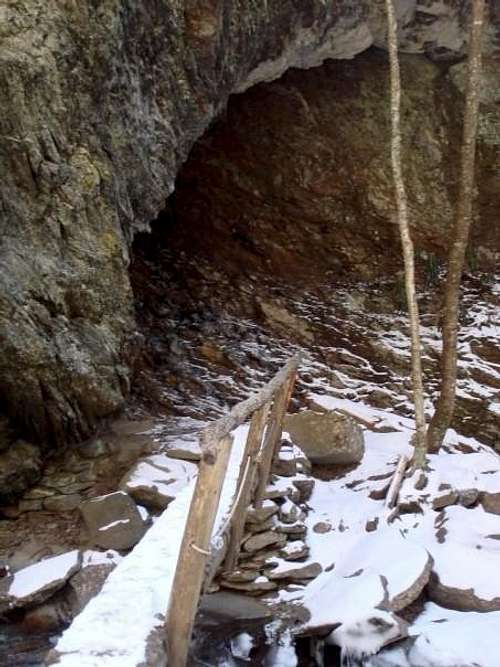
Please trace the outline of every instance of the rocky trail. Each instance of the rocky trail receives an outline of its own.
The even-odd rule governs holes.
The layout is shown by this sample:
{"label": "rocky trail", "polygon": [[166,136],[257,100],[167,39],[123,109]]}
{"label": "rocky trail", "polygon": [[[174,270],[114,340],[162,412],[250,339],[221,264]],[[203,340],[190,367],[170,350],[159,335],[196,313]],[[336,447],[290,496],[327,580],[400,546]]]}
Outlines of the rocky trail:
{"label": "rocky trail", "polygon": [[[498,282],[479,275],[466,280],[461,336],[459,409],[456,425],[440,455],[430,457],[427,487],[417,493],[408,479],[402,487],[397,514],[388,511],[383,500],[399,456],[411,452],[412,420],[407,380],[408,352],[404,310],[395,310],[393,285],[346,284],[297,294],[297,289],[260,282],[245,290],[212,273],[211,296],[203,302],[203,312],[189,294],[198,292],[168,283],[168,316],[152,318],[154,299],[142,307],[149,354],[139,361],[137,391],[127,419],[115,423],[110,431],[70,452],[49,466],[39,484],[26,493],[17,508],[4,508],[3,558],[15,574],[1,580],[8,594],[7,617],[28,633],[24,648],[34,657],[33,630],[46,642],[81,611],[122,557],[148,531],[152,515],[157,536],[160,532],[157,516],[166,507],[165,520],[192,481],[200,454],[196,437],[201,427],[261,384],[294,351],[304,355],[292,406],[295,412],[284,425],[290,439],[262,516],[249,517],[247,539],[237,569],[215,580],[212,595],[256,595],[268,608],[250,609],[238,601],[241,619],[219,617],[213,609],[202,613],[195,655],[200,664],[288,664],[335,664],[335,644],[343,646],[344,658],[371,667],[426,665],[449,667],[477,663],[477,641],[448,645],[462,626],[475,628],[482,642],[490,642],[489,628],[500,611],[500,591],[494,590],[499,525],[500,459],[494,448],[498,441],[499,398],[498,331]],[[26,572],[27,581],[40,578],[31,568],[69,553],[81,554],[65,575],[41,591],[38,583],[23,596],[12,595],[12,581]],[[434,388],[439,340],[431,307],[437,296],[427,291],[424,334],[426,379],[430,397]],[[11,664],[28,664],[17,633],[0,645]],[[345,453],[332,435],[336,422],[349,423]],[[166,570],[156,565],[159,579],[153,588],[161,589]],[[86,510],[99,496],[103,507],[93,513]],[[340,601],[323,608],[324,595]],[[94,624],[100,623],[99,598],[96,602]],[[138,578],[137,596],[147,595]],[[110,592],[107,604],[121,606]],[[397,641],[373,658],[370,654]],[[443,635],[434,628],[446,623]],[[159,614],[166,603],[157,601]],[[475,618],[482,611],[484,624]]]}

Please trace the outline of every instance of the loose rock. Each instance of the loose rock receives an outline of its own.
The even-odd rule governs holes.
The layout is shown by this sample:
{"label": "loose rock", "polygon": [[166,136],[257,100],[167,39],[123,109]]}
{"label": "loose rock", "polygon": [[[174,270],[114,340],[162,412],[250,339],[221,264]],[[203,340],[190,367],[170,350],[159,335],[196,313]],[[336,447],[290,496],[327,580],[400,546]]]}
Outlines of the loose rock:
{"label": "loose rock", "polygon": [[245,541],[243,547],[245,551],[253,553],[270,546],[284,547],[286,541],[286,537],[283,533],[267,531],[268,532],[259,533],[251,537]]}
{"label": "loose rock", "polygon": [[107,549],[114,549],[121,550],[131,548],[139,541],[146,531],[146,527],[137,506],[130,496],[123,491],[119,491],[114,493],[94,498],[83,503],[80,508],[92,544]]}
{"label": "loose rock", "polygon": [[293,441],[301,447],[312,464],[347,464],[358,463],[362,459],[364,452],[364,439],[362,430],[350,417],[334,411],[319,413],[307,410],[293,415],[287,415],[285,419],[285,429],[290,435]]}

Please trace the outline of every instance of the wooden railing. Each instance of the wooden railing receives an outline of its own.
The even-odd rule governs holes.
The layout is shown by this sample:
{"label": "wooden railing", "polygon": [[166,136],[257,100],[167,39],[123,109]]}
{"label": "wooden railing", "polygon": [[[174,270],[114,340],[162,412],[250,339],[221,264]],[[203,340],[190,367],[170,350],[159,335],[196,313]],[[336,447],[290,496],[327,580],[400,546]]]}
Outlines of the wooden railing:
{"label": "wooden railing", "polygon": [[[294,357],[257,393],[234,407],[229,414],[207,426],[201,433],[200,442],[202,453],[197,480],[186,524],[173,583],[166,620],[168,667],[185,667],[196,613],[203,587],[210,583],[219,565],[224,561],[224,569],[228,571],[234,568],[238,558],[244,529],[246,511],[251,502],[256,507],[261,507],[274,458],[278,455],[281,439],[284,417],[293,390],[299,362],[298,357]],[[231,432],[250,418],[251,422],[241,462],[238,479],[231,509],[218,536],[223,548],[213,549],[212,544],[212,534],[232,445]]]}

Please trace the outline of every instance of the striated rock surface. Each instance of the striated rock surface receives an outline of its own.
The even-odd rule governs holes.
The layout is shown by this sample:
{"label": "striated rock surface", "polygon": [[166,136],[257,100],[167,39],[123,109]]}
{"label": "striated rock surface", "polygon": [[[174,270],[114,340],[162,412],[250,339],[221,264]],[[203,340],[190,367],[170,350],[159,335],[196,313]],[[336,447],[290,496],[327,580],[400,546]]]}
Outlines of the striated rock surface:
{"label": "striated rock surface", "polygon": [[[0,346],[2,350],[0,389],[2,408],[29,438],[49,448],[89,435],[99,419],[121,408],[129,387],[137,340],[128,270],[130,243],[135,231],[144,229],[164,205],[178,170],[195,141],[225,106],[229,95],[262,81],[275,79],[290,67],[310,68],[329,58],[349,58],[384,41],[383,7],[360,0],[332,4],[317,0],[241,4],[235,0],[219,3],[196,0],[130,2],[105,0],[91,9],[87,3],[21,0],[0,5],[0,153],[2,157],[0,187]],[[402,0],[396,4],[402,22],[401,49],[438,58],[461,55],[465,48],[464,1],[426,3],[425,7]],[[499,14],[495,7],[485,50],[492,54],[498,31]],[[292,91],[295,106],[307,110],[307,98]]]}

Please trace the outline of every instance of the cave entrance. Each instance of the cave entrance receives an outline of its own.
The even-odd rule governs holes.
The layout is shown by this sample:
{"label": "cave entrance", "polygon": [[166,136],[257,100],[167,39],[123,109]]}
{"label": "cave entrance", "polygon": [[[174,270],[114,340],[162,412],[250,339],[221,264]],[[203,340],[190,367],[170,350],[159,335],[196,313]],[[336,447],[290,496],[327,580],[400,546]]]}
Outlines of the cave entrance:
{"label": "cave entrance", "polygon": [[[259,349],[257,338],[267,335],[258,327],[269,299],[290,299],[294,292],[351,277],[365,279],[384,270],[392,272],[398,244],[390,224],[380,224],[381,215],[371,207],[363,182],[370,173],[370,160],[378,160],[383,141],[373,142],[372,126],[387,121],[385,106],[377,88],[386,73],[386,55],[374,50],[351,61],[332,61],[309,71],[290,70],[278,81],[258,85],[243,94],[231,97],[226,111],[195,145],[178,175],[175,189],[149,233],[138,234],[134,240],[131,273],[138,323],[147,343],[139,364],[140,380],[134,384],[143,401],[169,408],[182,403],[199,402],[200,384],[215,396],[206,398],[211,407],[227,405],[227,400],[238,400],[238,374],[247,379],[246,367],[267,363],[277,367],[283,358],[248,358],[252,344]],[[290,335],[291,342],[301,339],[300,324],[278,308],[274,314],[280,334]],[[218,375],[207,385],[206,364],[216,367]],[[364,109],[368,98],[372,101],[368,123]],[[369,221],[377,226],[373,234],[365,233]],[[367,81],[372,83],[368,96],[362,91]],[[372,259],[375,252],[381,259],[374,268]],[[387,186],[392,188],[390,174],[386,174]],[[246,353],[241,352],[242,340],[246,342]]]}
{"label": "cave entrance", "polygon": [[[231,96],[225,114],[198,140],[177,177],[175,190],[149,232],[135,236],[131,274],[138,324],[147,344],[137,366],[141,379],[134,384],[142,402],[168,410],[187,404],[199,406],[191,414],[213,417],[231,401],[241,400],[241,385],[249,381],[248,368],[274,370],[283,360],[288,345],[310,346],[313,339],[295,298],[298,293],[317,290],[319,299],[344,281],[389,284],[388,310],[398,308],[402,291],[400,242],[394,223],[393,183],[388,150],[389,124],[387,97],[387,54],[372,48],[351,61],[330,61],[309,71],[290,70],[278,80],[253,87],[244,94]],[[446,86],[442,68],[421,56],[403,56],[400,61],[407,92],[404,116],[409,150],[407,178],[416,244],[424,263],[445,253],[454,178],[451,165],[458,164],[457,153],[460,121],[455,90]],[[258,341],[270,333],[277,334],[271,345],[282,352],[274,359]],[[449,134],[443,133],[444,113]]]}

